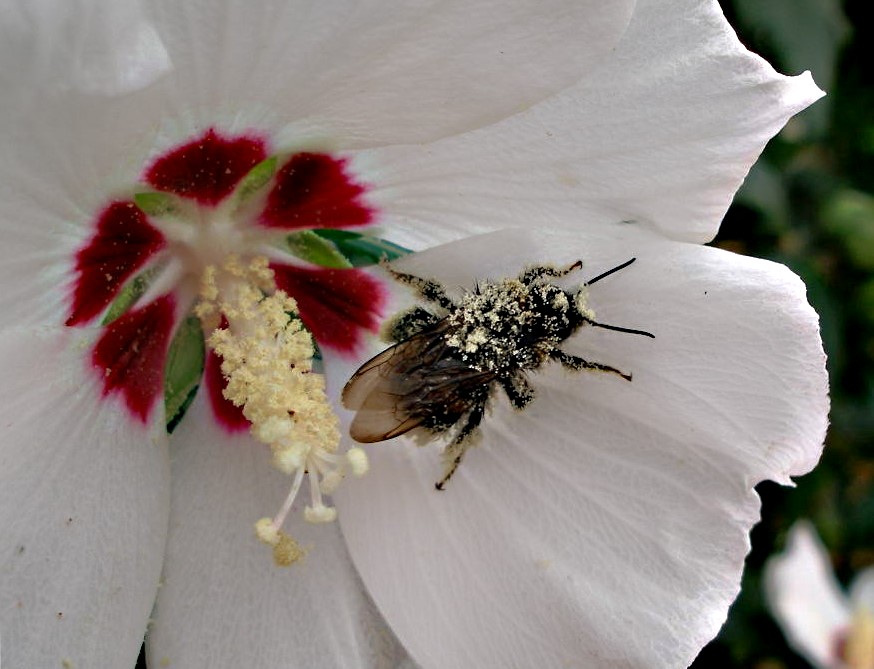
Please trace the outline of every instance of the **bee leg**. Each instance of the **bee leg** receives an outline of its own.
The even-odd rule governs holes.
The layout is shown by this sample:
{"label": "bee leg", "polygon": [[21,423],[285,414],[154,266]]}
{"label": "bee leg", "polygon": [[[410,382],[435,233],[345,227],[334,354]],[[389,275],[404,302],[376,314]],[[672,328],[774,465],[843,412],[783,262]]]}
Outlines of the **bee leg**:
{"label": "bee leg", "polygon": [[400,283],[404,283],[414,288],[421,297],[442,307],[447,310],[451,310],[455,305],[445,292],[444,288],[436,281],[419,277],[408,273],[399,272],[393,269],[386,263],[382,263],[384,268]]}
{"label": "bee leg", "polygon": [[534,391],[523,374],[520,372],[512,376],[500,378],[499,381],[504,391],[508,397],[512,405],[517,409],[524,409],[531,401],[534,397]]}
{"label": "bee leg", "polygon": [[384,325],[383,337],[389,341],[394,342],[399,342],[419,333],[439,322],[440,318],[423,308],[417,306],[405,312],[403,312],[392,319]]}
{"label": "bee leg", "polygon": [[482,400],[476,403],[469,413],[465,424],[451,444],[446,447],[444,458],[448,464],[443,477],[435,485],[437,490],[442,491],[458,468],[466,452],[473,444],[473,440],[470,438],[480,425],[485,413],[486,401]]}
{"label": "bee leg", "polygon": [[562,277],[582,267],[582,261],[578,260],[563,270],[552,266],[534,266],[527,269],[519,276],[519,280],[524,284],[529,285],[534,281],[544,276],[555,277]]}
{"label": "bee leg", "polygon": [[629,381],[632,381],[632,375],[624,373],[617,368],[599,363],[590,362],[580,357],[567,354],[559,349],[555,349],[550,353],[551,358],[559,362],[567,368],[575,371],[579,371],[584,369],[591,370],[602,371],[616,374]]}

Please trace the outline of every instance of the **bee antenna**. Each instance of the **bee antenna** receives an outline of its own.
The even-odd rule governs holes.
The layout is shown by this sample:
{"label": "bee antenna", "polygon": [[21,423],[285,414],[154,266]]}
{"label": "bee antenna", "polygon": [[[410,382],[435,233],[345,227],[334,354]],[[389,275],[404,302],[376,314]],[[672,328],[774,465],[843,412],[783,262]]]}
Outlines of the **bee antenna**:
{"label": "bee antenna", "polygon": [[610,325],[594,321],[590,319],[586,318],[585,321],[586,322],[593,326],[614,331],[632,334],[635,334],[652,338],[655,338],[655,335],[646,331]]}
{"label": "bee antenna", "polygon": [[585,286],[589,286],[599,281],[616,272],[621,270],[635,262],[636,258],[631,258],[631,259],[603,273],[588,281],[583,284]]}

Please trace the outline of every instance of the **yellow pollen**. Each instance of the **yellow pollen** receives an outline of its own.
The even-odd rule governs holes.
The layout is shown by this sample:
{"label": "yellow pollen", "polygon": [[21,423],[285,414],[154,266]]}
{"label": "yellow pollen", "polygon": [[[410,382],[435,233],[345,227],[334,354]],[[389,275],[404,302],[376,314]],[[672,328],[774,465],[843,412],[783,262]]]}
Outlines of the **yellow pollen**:
{"label": "yellow pollen", "polygon": [[272,546],[274,562],[277,566],[289,566],[300,560],[305,556],[306,552],[294,539],[274,526],[272,518],[262,518],[255,524],[257,537],[264,543]]}
{"label": "yellow pollen", "polygon": [[298,545],[296,541],[286,534],[282,533],[279,541],[273,548],[273,558],[276,565],[281,567],[288,566],[297,562],[305,556],[306,551]]}
{"label": "yellow pollen", "polygon": [[[224,397],[242,409],[243,414],[251,423],[251,434],[272,449],[274,467],[294,478],[290,493],[276,517],[257,522],[256,532],[262,541],[274,547],[274,560],[277,565],[289,565],[305,554],[293,539],[282,532],[281,528],[307,473],[312,503],[305,507],[304,518],[310,522],[330,522],[336,518],[336,510],[323,502],[322,493],[330,494],[339,484],[348,469],[357,476],[367,471],[366,456],[360,448],[342,458],[337,452],[340,440],[339,422],[325,394],[324,376],[312,371],[314,349],[311,336],[302,326],[295,300],[277,288],[266,258],[255,258],[246,266],[236,256],[229,256],[221,268],[209,267],[204,271],[197,316],[215,327],[207,340],[210,347],[222,358],[221,371],[227,381]],[[222,316],[227,322],[227,327],[218,327]]]}
{"label": "yellow pollen", "polygon": [[594,311],[587,305],[588,297],[588,291],[585,286],[581,286],[575,297],[575,304],[579,312],[584,316],[592,320],[596,318]]}
{"label": "yellow pollen", "polygon": [[368,472],[369,464],[365,451],[359,447],[355,447],[348,450],[346,456],[354,475],[357,476],[362,476]]}

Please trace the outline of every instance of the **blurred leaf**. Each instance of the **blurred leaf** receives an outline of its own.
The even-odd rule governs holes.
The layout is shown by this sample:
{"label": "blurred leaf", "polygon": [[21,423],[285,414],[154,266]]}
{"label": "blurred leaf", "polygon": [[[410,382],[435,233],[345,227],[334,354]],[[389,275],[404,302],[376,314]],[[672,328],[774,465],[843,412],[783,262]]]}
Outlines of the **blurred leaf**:
{"label": "blurred leaf", "polygon": [[783,175],[768,163],[764,161],[760,161],[753,166],[736,197],[736,201],[759,212],[770,230],[775,232],[785,230],[789,227],[790,215],[790,208],[787,190]]}
{"label": "blurred leaf", "polygon": [[824,204],[821,214],[821,222],[825,230],[836,237],[843,245],[850,260],[856,268],[870,271],[874,270],[874,196],[858,191],[845,188],[837,192]]}
{"label": "blurred leaf", "polygon": [[869,153],[874,153],[874,123],[861,129],[861,131],[858,136],[859,138],[859,144],[861,149]]}
{"label": "blurred leaf", "polygon": [[874,324],[874,278],[870,278],[861,284],[857,296],[857,304],[858,310],[870,323]]}

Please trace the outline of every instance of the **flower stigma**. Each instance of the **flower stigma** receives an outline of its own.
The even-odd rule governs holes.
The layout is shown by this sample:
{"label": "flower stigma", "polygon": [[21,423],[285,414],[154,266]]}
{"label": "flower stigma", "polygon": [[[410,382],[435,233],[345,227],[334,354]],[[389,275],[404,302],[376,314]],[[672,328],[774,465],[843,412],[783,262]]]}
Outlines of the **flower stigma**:
{"label": "flower stigma", "polygon": [[286,567],[302,558],[306,552],[282,528],[306,476],[309,482],[311,499],[304,511],[305,520],[312,523],[333,522],[337,516],[336,508],[326,504],[321,494],[332,494],[349,470],[358,477],[368,470],[367,456],[361,448],[353,448],[343,455],[338,454],[340,435],[337,418],[325,393],[324,377],[312,370],[314,351],[312,337],[299,320],[296,301],[281,290],[275,290],[274,275],[265,257],[257,257],[244,265],[236,255],[229,255],[221,267],[210,265],[203,272],[199,303],[195,311],[207,330],[212,330],[207,343],[222,358],[221,371],[228,383],[223,392],[225,398],[240,408],[251,425],[250,432],[256,439],[270,447],[275,468],[292,477],[291,489],[283,505],[273,518],[263,518],[256,523],[256,534],[261,541],[273,547],[274,563]]}

